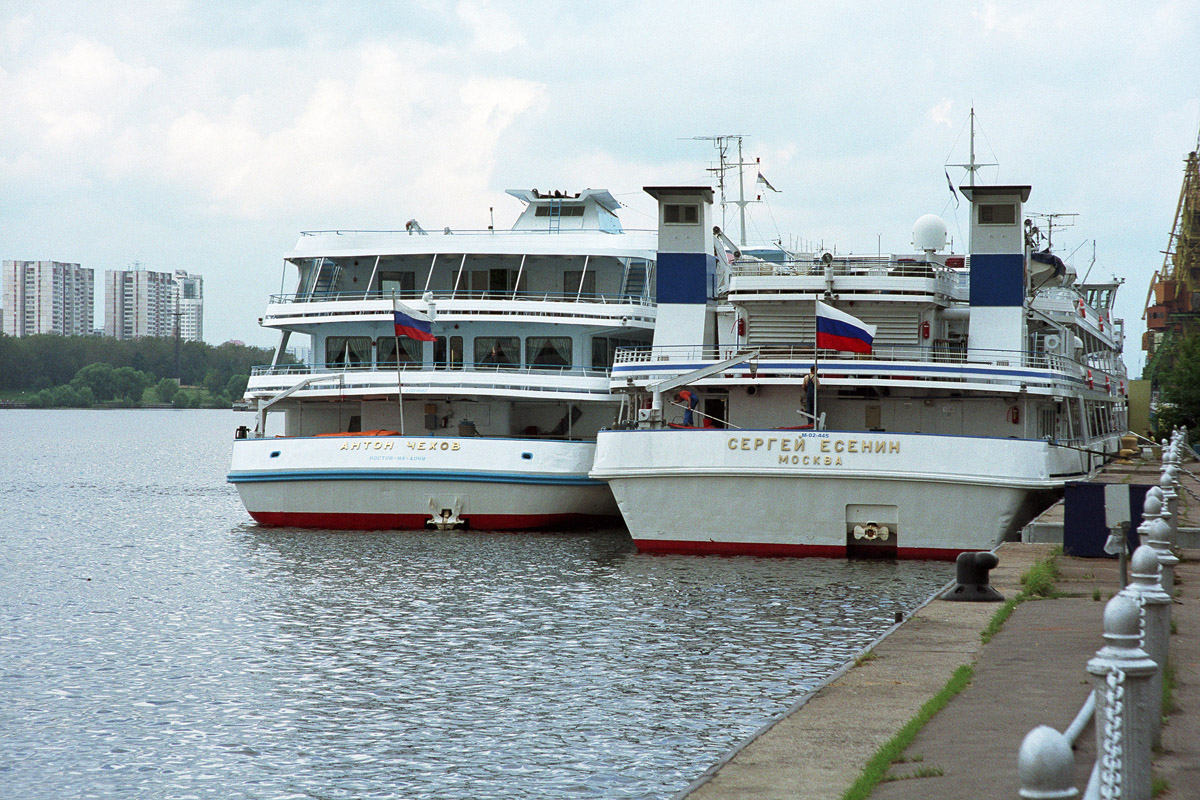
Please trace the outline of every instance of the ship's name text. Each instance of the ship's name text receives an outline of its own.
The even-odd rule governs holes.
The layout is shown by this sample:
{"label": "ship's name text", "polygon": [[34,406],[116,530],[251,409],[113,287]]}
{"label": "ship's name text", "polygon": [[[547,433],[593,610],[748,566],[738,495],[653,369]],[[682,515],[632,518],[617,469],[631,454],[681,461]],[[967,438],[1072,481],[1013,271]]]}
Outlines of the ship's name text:
{"label": "ship's name text", "polygon": [[877,438],[870,439],[838,438],[810,439],[795,437],[728,437],[727,446],[730,451],[763,451],[778,453],[778,464],[841,464],[841,454],[880,454],[891,455],[900,453],[900,440]]}
{"label": "ship's name text", "polygon": [[[408,449],[418,451],[433,451],[437,450],[454,451],[460,450],[460,443],[456,441],[436,440],[429,441],[421,440],[409,440],[405,442]],[[341,450],[392,450],[396,442],[379,440],[380,441],[347,442],[342,444]]]}

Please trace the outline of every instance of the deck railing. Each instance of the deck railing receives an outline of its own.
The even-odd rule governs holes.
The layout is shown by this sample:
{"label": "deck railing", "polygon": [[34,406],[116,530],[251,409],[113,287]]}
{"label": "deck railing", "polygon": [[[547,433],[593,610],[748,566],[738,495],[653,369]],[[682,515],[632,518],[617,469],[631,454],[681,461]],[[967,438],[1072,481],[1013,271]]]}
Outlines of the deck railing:
{"label": "deck railing", "polygon": [[[557,366],[522,364],[508,364],[502,365],[464,362],[452,367],[442,363],[435,365],[424,363],[404,363],[399,366],[400,373],[455,374],[471,373],[477,375],[572,376],[598,378],[608,377],[610,370],[572,366]],[[359,375],[373,373],[395,377],[398,367],[395,363],[367,364],[348,364],[341,362],[328,363],[264,365],[251,367],[251,376],[305,375],[326,374],[333,376],[341,374]]]}
{"label": "deck railing", "polygon": [[303,231],[299,234],[303,237],[331,236],[382,237],[452,236],[472,236],[503,237],[507,236],[576,234],[581,233],[615,235],[635,233],[657,233],[656,229],[623,228],[615,230],[607,230],[590,227],[585,228],[571,227],[550,229],[548,227],[535,229],[462,229],[420,230],[419,228],[399,230],[379,229],[338,229]]}
{"label": "deck railing", "polygon": [[1034,368],[1081,374],[1084,368],[1078,361],[1056,354],[946,347],[875,347],[870,354],[857,354],[815,348],[812,344],[752,344],[754,345],[626,347],[617,348],[614,366],[679,362],[714,362],[730,358],[751,347],[759,351],[759,362],[767,360],[800,361],[912,362],[936,364],[974,364],[983,363],[1001,366]]}
{"label": "deck railing", "polygon": [[[490,290],[484,291],[463,289],[456,292],[448,290],[431,292],[433,301],[493,300],[556,303],[592,303],[606,305],[631,305],[652,307],[655,303],[652,299],[641,295],[614,293],[541,292],[502,290]],[[366,292],[359,291],[305,292],[272,294],[269,300],[271,304],[362,301],[366,300],[389,301],[394,298],[400,300],[421,300],[427,294],[422,291],[388,291],[374,290]]]}

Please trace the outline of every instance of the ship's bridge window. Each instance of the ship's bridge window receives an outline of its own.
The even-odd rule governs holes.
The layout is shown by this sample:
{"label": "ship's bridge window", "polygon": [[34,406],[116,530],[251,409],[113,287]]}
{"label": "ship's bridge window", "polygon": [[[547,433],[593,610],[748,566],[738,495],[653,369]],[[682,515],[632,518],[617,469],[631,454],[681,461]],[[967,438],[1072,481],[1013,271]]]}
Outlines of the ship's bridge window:
{"label": "ship's bridge window", "polygon": [[[582,204],[572,205],[563,204],[557,207],[557,216],[566,217],[582,217],[584,214],[584,208]],[[535,216],[542,217],[553,216],[550,205],[539,205],[535,211]]]}
{"label": "ship's bridge window", "polygon": [[457,336],[448,337],[441,336],[436,338],[434,342],[433,355],[435,369],[462,369],[463,363],[463,336]]}
{"label": "ship's bridge window", "polygon": [[526,339],[525,351],[527,363],[536,369],[548,369],[572,366],[572,341],[570,337],[545,337],[531,336]]}
{"label": "ship's bridge window", "polygon": [[516,365],[520,363],[520,337],[513,336],[511,337],[475,337],[474,342],[474,361],[477,366],[491,366],[496,367],[508,365]]}
{"label": "ship's bridge window", "polygon": [[699,221],[699,206],[696,204],[663,204],[663,222],[670,224],[697,224]]}
{"label": "ship's bridge window", "polygon": [[383,368],[388,367],[393,368],[397,367],[396,346],[398,340],[400,347],[400,356],[399,360],[401,364],[420,364],[423,360],[422,345],[419,341],[408,338],[397,339],[391,336],[390,338],[380,338],[377,342],[377,355],[376,362],[378,367]]}
{"label": "ship's bridge window", "polygon": [[1016,219],[1016,204],[979,204],[978,209],[978,220],[980,224],[1014,224]]}
{"label": "ship's bridge window", "polygon": [[326,340],[326,364],[332,368],[341,368],[345,369],[363,367],[369,367],[371,363],[371,339],[367,337],[356,337],[328,336]]}

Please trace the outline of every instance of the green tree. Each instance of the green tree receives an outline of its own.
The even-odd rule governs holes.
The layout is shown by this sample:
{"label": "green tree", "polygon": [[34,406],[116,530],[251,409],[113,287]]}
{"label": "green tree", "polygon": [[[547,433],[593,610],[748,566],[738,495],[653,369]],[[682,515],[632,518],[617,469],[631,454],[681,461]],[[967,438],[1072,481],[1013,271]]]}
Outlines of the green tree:
{"label": "green tree", "polygon": [[132,406],[139,404],[145,389],[149,387],[151,381],[148,375],[131,367],[120,367],[114,371],[113,376],[116,387],[116,394],[123,399],[126,404]]}
{"label": "green tree", "polygon": [[1190,431],[1195,431],[1200,417],[1200,334],[1194,334],[1176,344],[1173,363],[1168,370],[1161,370],[1158,376],[1162,390],[1158,418],[1160,433],[1178,424],[1186,424]]}
{"label": "green tree", "polygon": [[155,386],[155,392],[161,402],[166,403],[171,403],[180,389],[177,381],[170,378],[161,378]]}
{"label": "green tree", "polygon": [[113,365],[106,363],[93,363],[79,369],[69,383],[78,390],[86,387],[90,389],[95,400],[103,402],[113,399],[118,393],[118,384]]}
{"label": "green tree", "polygon": [[233,400],[240,400],[244,394],[248,385],[249,375],[245,374],[235,374],[229,380],[225,388],[225,394]]}

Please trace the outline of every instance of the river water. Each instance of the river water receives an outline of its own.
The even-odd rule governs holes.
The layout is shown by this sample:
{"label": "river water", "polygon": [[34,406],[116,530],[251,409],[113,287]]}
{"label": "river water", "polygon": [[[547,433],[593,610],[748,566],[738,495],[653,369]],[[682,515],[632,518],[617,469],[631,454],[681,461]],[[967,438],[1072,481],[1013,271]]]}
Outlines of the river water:
{"label": "river water", "polygon": [[950,564],[640,556],[624,531],[527,534],[403,532],[355,533],[263,528],[250,521],[225,475],[233,429],[250,415],[196,410],[6,411],[0,418],[0,797],[243,798],[656,798],[673,796],[729,750],[844,663],[953,576]]}

